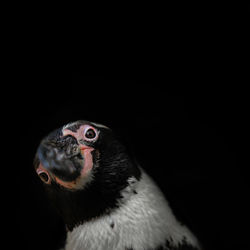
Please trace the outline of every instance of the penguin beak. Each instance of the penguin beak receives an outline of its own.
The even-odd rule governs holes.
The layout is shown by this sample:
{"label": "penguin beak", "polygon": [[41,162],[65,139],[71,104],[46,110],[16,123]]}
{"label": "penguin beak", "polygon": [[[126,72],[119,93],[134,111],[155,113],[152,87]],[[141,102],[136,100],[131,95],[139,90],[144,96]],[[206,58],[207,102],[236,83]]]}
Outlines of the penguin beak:
{"label": "penguin beak", "polygon": [[83,142],[79,142],[75,136],[71,134],[63,134],[61,130],[56,130],[46,137],[41,143],[38,148],[36,156],[37,162],[35,165],[35,169],[38,175],[43,182],[50,185],[52,181],[68,189],[78,189],[83,188],[84,184],[88,181],[88,177],[90,174],[94,164],[93,161],[92,152],[94,148],[84,144]]}
{"label": "penguin beak", "polygon": [[[38,149],[37,154],[38,158],[40,162],[40,167],[37,168],[37,172],[39,176],[46,180],[54,175],[63,181],[69,182],[73,181],[79,177],[82,169],[84,165],[84,158],[80,147],[76,139],[70,135],[65,136],[59,136],[50,138],[50,137],[44,139],[41,143]],[[46,174],[48,175],[46,178]]]}

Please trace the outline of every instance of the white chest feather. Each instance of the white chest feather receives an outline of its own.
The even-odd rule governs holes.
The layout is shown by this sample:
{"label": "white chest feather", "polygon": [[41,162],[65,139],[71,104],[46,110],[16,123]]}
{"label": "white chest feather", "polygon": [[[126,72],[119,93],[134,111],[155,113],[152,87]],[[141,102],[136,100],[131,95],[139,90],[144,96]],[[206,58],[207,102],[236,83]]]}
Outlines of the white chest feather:
{"label": "white chest feather", "polygon": [[[164,244],[167,239],[176,246],[185,237],[187,242],[195,246],[199,244],[188,228],[179,223],[174,216],[164,197],[161,192],[144,171],[142,175],[140,182],[135,182],[131,177],[130,186],[125,189],[123,193],[124,200],[121,202],[121,206],[109,215],[94,219],[75,228],[67,236],[66,250],[123,250],[131,248],[138,250],[152,249]],[[135,194],[133,190],[137,191]]]}

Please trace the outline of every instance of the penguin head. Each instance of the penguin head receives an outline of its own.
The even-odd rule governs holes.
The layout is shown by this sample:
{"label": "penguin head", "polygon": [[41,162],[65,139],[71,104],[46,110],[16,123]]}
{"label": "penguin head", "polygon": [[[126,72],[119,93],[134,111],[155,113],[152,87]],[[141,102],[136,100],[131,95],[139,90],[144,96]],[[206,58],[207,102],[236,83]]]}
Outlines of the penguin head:
{"label": "penguin head", "polygon": [[61,188],[73,191],[83,189],[90,183],[98,178],[106,179],[110,177],[110,182],[114,181],[123,174],[125,178],[132,173],[133,168],[129,162],[130,158],[125,148],[117,139],[110,128],[103,125],[87,121],[82,120],[70,123],[54,131],[42,140],[38,148],[35,160],[35,168],[36,172],[42,181],[48,186],[60,186]]}
{"label": "penguin head", "polygon": [[36,172],[43,183],[50,199],[64,220],[67,228],[71,230],[77,225],[83,222],[102,215],[119,206],[120,202],[123,198],[122,191],[130,184],[131,178],[139,180],[141,172],[136,162],[127,149],[116,136],[111,129],[103,125],[87,121],[82,120],[70,123],[52,132],[42,140],[38,147],[34,162]]}

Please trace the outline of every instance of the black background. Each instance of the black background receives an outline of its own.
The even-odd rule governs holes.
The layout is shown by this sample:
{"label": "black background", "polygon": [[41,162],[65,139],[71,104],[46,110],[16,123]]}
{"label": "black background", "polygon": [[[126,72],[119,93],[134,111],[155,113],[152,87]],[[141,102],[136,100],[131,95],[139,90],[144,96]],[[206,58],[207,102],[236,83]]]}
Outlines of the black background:
{"label": "black background", "polygon": [[[249,249],[248,239],[247,209],[249,196],[247,191],[249,187],[247,165],[244,160],[247,153],[244,140],[245,136],[245,107],[247,99],[233,90],[201,88],[197,91],[188,91],[184,94],[172,95],[166,88],[171,79],[156,79],[122,80],[105,77],[87,76],[82,72],[62,70],[45,70],[28,72],[27,76],[37,83],[28,87],[29,91],[22,88],[23,98],[18,98],[21,109],[17,115],[21,130],[20,138],[17,142],[19,154],[19,165],[15,172],[18,185],[18,201],[15,200],[15,215],[19,233],[24,244],[32,249],[55,249],[62,244],[65,236],[64,226],[61,220],[53,210],[45,195],[40,181],[34,172],[32,164],[36,149],[41,139],[52,130],[68,122],[83,119],[99,122],[111,127],[131,147],[144,169],[154,178],[165,194],[176,215],[190,227],[207,249]],[[55,87],[51,88],[54,82],[61,83]]]}
{"label": "black background", "polygon": [[66,23],[45,26],[43,18],[36,23],[28,18],[23,25],[19,19],[14,26],[15,39],[10,39],[11,49],[14,53],[8,56],[8,62],[14,63],[5,83],[10,92],[2,91],[2,100],[9,100],[2,103],[2,111],[8,115],[4,123],[7,127],[2,134],[8,137],[3,144],[8,143],[10,134],[14,137],[9,148],[12,154],[8,159],[11,178],[6,178],[8,200],[4,205],[12,214],[7,218],[4,213],[2,219],[14,218],[4,230],[12,237],[8,244],[29,249],[56,249],[63,244],[65,237],[64,225],[51,206],[44,192],[40,181],[34,172],[33,161],[37,146],[42,138],[52,130],[72,121],[83,119],[99,122],[111,127],[132,149],[141,165],[156,181],[166,196],[177,217],[188,225],[208,250],[239,249],[250,249],[248,221],[249,201],[248,147],[247,132],[249,128],[247,124],[249,100],[246,90],[240,86],[249,83],[249,76],[243,75],[248,70],[246,62],[248,49],[244,46],[248,29],[244,26],[245,20],[240,23],[241,18],[246,16],[241,6],[218,4],[205,4],[179,5],[153,9],[149,5],[150,11],[139,9],[142,16],[129,25],[126,14],[118,24],[119,13],[113,18],[107,16],[92,29],[90,25],[94,18],[88,20],[87,24],[73,31]]}

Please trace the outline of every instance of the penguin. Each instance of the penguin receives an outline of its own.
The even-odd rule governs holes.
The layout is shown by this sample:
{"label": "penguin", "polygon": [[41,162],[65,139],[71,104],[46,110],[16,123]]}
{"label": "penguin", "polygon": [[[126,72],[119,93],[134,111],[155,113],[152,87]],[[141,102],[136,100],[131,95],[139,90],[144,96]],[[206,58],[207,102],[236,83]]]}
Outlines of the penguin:
{"label": "penguin", "polygon": [[36,153],[34,163],[35,170],[43,184],[50,200],[65,223],[67,234],[64,250],[192,250],[200,250],[201,246],[198,240],[187,226],[178,221],[171,209],[165,197],[155,182],[137,162],[109,127],[101,124],[84,120],[78,120],[53,131],[41,141]]}

